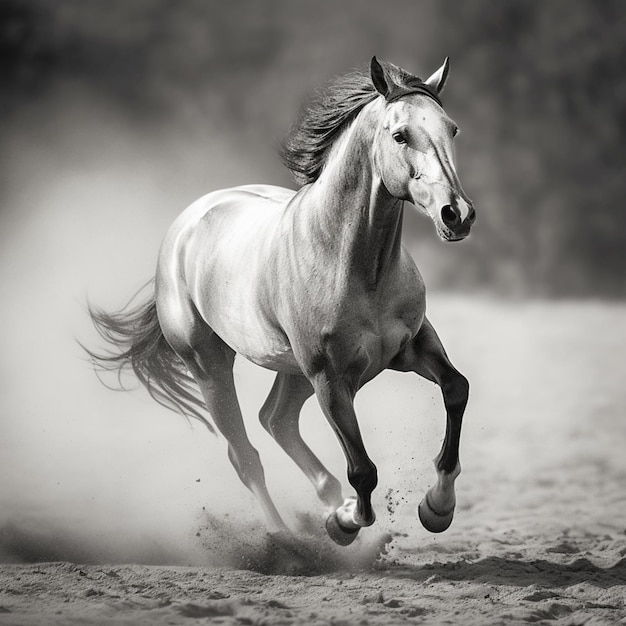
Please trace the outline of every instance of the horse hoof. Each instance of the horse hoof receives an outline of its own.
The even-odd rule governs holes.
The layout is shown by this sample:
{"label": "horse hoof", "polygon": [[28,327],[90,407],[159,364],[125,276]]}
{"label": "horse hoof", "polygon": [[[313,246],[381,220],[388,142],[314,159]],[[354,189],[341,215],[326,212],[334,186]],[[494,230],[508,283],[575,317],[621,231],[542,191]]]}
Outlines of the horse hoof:
{"label": "horse hoof", "polygon": [[454,514],[454,506],[449,510],[445,512],[439,512],[434,510],[429,500],[428,495],[426,495],[418,506],[418,516],[424,528],[433,533],[441,533],[450,527]]}
{"label": "horse hoof", "polygon": [[361,528],[349,529],[341,525],[338,519],[337,513],[333,512],[328,517],[326,521],[326,531],[332,540],[339,545],[344,546],[350,545],[356,538],[360,529]]}

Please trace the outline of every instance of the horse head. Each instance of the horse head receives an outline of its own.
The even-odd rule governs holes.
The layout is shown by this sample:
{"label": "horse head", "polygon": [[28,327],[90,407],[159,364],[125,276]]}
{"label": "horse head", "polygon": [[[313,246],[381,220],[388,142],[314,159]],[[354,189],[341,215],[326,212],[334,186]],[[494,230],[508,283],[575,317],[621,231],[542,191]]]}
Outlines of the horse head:
{"label": "horse head", "polygon": [[439,95],[443,89],[449,73],[449,60],[445,60],[442,66],[427,80],[423,81],[390,64],[380,64],[375,56],[371,62],[371,76],[374,86],[384,100],[385,105],[381,123],[378,128],[374,160],[375,166],[386,188],[394,197],[411,202],[431,218],[441,239],[445,241],[459,241],[467,236],[475,219],[475,212],[471,201],[462,189],[455,167],[453,142],[459,128],[442,108]]}

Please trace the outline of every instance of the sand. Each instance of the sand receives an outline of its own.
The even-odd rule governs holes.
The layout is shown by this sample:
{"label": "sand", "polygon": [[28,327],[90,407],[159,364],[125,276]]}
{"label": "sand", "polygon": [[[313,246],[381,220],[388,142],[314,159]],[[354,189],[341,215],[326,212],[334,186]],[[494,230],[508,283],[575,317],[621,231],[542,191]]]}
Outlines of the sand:
{"label": "sand", "polygon": [[[267,536],[250,502],[231,478],[218,441],[205,451],[223,474],[197,477],[184,491],[184,501],[170,500],[162,509],[178,508],[182,527],[163,538],[154,533],[161,509],[155,497],[151,514],[119,521],[116,534],[106,534],[90,517],[78,528],[48,500],[38,508],[17,508],[17,498],[8,498],[14,513],[4,515],[0,544],[4,562],[0,567],[0,624],[364,624],[626,624],[626,390],[623,359],[626,352],[626,308],[623,304],[511,302],[438,297],[431,300],[430,315],[455,363],[471,379],[472,391],[462,444],[462,473],[457,483],[458,508],[452,528],[438,536],[421,529],[414,507],[435,477],[431,464],[442,438],[443,418],[437,389],[415,378],[391,374],[365,389],[357,406],[366,442],[382,476],[374,501],[379,520],[348,548],[335,547],[323,534],[323,512],[286,458],[263,442],[272,492],[298,538]],[[304,419],[304,434],[343,480],[342,460],[313,403]],[[254,371],[242,366],[239,385],[257,384]],[[244,398],[244,411],[259,405],[263,390]],[[232,498],[216,501],[222,487]],[[88,477],[95,491],[99,484],[96,473]],[[153,551],[140,550],[138,546],[151,544]],[[132,472],[119,479],[132,482]],[[159,455],[155,465],[169,462]]]}

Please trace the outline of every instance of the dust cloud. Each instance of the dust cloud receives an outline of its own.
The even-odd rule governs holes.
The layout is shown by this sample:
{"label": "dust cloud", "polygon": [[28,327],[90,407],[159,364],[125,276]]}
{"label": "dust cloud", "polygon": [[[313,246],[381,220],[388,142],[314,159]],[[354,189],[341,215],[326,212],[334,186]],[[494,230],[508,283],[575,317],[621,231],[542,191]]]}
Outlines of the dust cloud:
{"label": "dust cloud", "polygon": [[[1,427],[0,536],[6,558],[79,558],[93,560],[176,561],[194,551],[180,548],[195,531],[185,520],[213,498],[229,509],[222,489],[232,479],[232,493],[246,501],[245,510],[252,502],[240,489],[227,462],[210,465],[212,457],[225,461],[224,446],[208,433],[157,406],[144,393],[114,394],[99,383],[76,340],[91,345],[97,340],[86,311],[87,298],[106,308],[118,308],[142,282],[153,275],[157,249],[168,225],[184,206],[203,193],[236,178],[233,169],[238,162],[246,177],[254,179],[250,164],[230,156],[227,143],[218,148],[220,130],[206,128],[191,141],[183,129],[172,128],[147,135],[110,110],[67,87],[45,119],[28,109],[21,114],[19,132],[8,137],[13,157],[4,173],[11,184],[3,190],[0,267],[3,295],[3,418]],[[217,494],[203,489],[217,474],[222,487]],[[211,150],[202,143],[211,135]]]}

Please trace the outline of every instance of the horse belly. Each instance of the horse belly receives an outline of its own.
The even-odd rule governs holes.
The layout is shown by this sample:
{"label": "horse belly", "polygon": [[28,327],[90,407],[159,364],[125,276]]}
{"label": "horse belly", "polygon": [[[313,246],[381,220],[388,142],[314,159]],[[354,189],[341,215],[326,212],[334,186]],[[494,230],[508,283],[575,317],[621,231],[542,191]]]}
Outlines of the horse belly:
{"label": "horse belly", "polygon": [[[244,289],[226,292],[218,289],[212,293],[202,306],[201,315],[223,341],[239,354],[254,363],[269,369],[294,373],[299,370],[290,344],[283,331],[265,315],[257,299],[253,297],[254,289],[250,290]],[[215,298],[214,304],[210,303],[210,298]]]}

